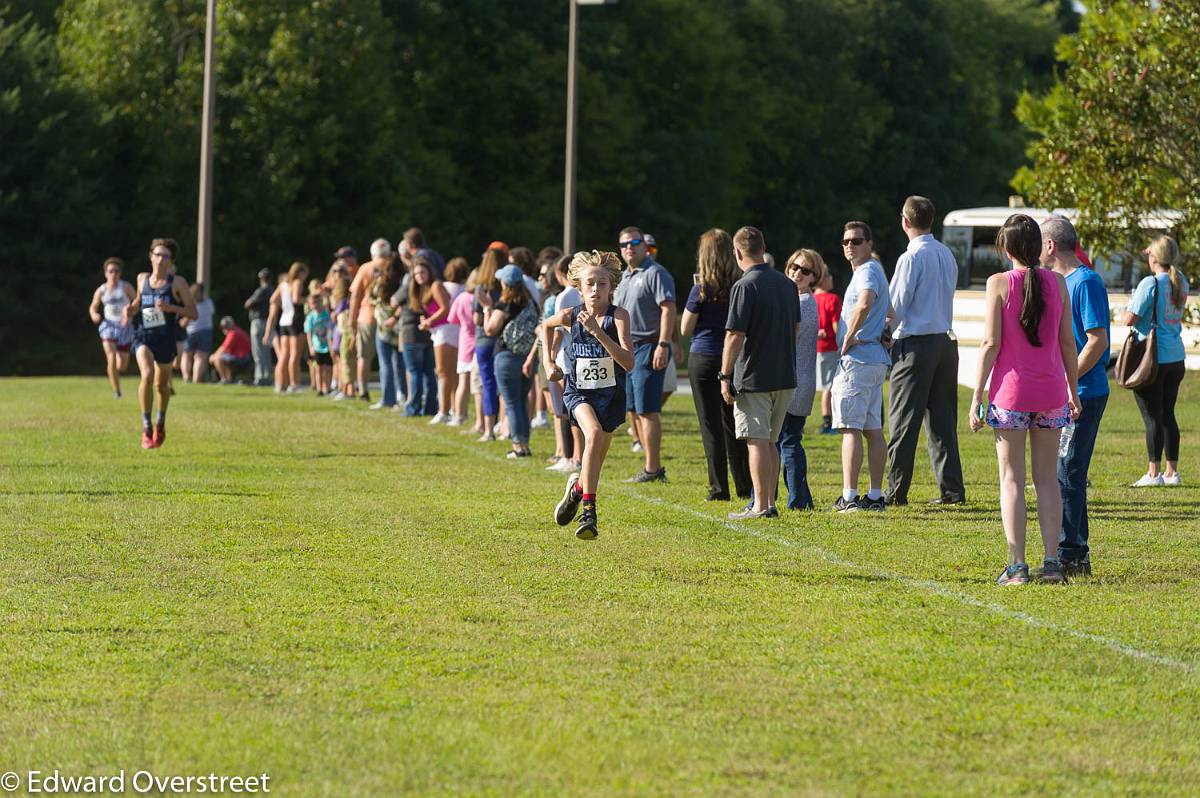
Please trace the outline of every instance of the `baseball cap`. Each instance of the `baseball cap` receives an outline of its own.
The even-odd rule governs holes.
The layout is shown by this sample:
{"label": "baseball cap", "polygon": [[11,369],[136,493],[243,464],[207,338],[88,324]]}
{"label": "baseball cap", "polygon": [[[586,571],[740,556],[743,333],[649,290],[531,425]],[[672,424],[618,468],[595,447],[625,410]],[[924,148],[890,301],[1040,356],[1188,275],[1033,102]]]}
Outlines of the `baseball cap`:
{"label": "baseball cap", "polygon": [[645,245],[649,247],[656,247],[657,243],[655,238],[652,234],[646,233],[642,235],[643,237]]}
{"label": "baseball cap", "polygon": [[520,268],[514,264],[509,264],[496,272],[496,278],[501,282],[510,286],[522,285],[524,276]]}
{"label": "baseball cap", "polygon": [[355,249],[351,246],[343,246],[334,253],[334,258],[344,258],[349,257],[357,260],[357,255]]}
{"label": "baseball cap", "polygon": [[488,250],[495,249],[503,250],[506,254],[509,250],[509,247],[502,241],[497,240],[490,243],[487,248]]}

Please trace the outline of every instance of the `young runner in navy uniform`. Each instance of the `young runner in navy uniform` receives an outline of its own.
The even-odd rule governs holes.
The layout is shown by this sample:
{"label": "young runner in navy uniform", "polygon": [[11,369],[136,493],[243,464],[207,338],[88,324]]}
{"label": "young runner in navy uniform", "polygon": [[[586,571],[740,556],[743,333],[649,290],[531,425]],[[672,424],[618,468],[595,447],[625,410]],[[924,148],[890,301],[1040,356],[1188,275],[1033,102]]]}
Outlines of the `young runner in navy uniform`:
{"label": "young runner in navy uniform", "polygon": [[[177,245],[174,239],[153,239],[150,249],[152,271],[140,273],[137,278],[136,299],[126,307],[127,319],[135,325],[133,349],[141,374],[139,397],[143,420],[142,449],[158,448],[165,440],[165,419],[171,388],[172,364],[176,356],[176,332],[179,316],[194,320],[197,315],[194,300],[186,279],[175,274],[173,266],[177,252]],[[156,389],[159,400],[159,408],[156,421],[152,428],[153,393]]]}
{"label": "young runner in navy uniform", "polygon": [[[612,295],[622,275],[621,262],[615,253],[593,251],[589,253],[576,253],[570,264],[567,277],[583,298],[583,305],[564,309],[543,322],[545,337],[552,345],[543,348],[544,367],[551,379],[564,379],[563,401],[573,424],[581,429],[585,440],[581,472],[570,474],[564,496],[555,509],[555,522],[564,526],[573,521],[582,502],[583,508],[576,534],[580,539],[595,539],[598,534],[596,496],[600,472],[615,430],[625,419],[625,373],[635,364],[630,335],[630,318],[626,311],[611,304]],[[558,327],[571,327],[571,341],[564,352],[566,374],[553,362],[559,341],[555,333]]]}

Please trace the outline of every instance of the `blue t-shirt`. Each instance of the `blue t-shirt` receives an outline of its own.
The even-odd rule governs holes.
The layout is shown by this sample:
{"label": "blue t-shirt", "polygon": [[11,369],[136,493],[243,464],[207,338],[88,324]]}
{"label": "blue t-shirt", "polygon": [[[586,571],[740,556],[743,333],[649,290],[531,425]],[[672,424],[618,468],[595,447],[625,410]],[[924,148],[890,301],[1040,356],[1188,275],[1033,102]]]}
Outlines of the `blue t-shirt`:
{"label": "blue t-shirt", "polygon": [[325,310],[318,311],[312,310],[307,314],[304,325],[304,332],[309,335],[315,353],[326,353],[330,352],[329,338],[333,325],[329,312]]}
{"label": "blue t-shirt", "polygon": [[842,314],[839,320],[837,337],[840,348],[861,293],[867,290],[874,292],[876,298],[857,334],[858,345],[851,347],[844,357],[855,362],[866,364],[891,364],[890,354],[880,342],[890,307],[889,287],[884,270],[878,261],[871,259],[853,271],[852,278],[844,296]]}
{"label": "blue t-shirt", "polygon": [[693,284],[685,306],[686,310],[698,315],[697,320],[688,351],[699,354],[713,356],[722,355],[726,321],[729,310],[729,302],[718,302],[714,300],[700,300],[700,286]]}
{"label": "blue t-shirt", "polygon": [[[1072,318],[1072,325],[1077,351],[1081,351],[1087,342],[1086,330],[1103,328],[1106,336],[1110,336],[1110,319],[1107,293],[1102,278],[1090,268],[1080,266],[1066,276],[1065,280],[1069,295]],[[1079,398],[1088,399],[1108,395],[1109,387],[1106,370],[1110,355],[1107,346],[1099,359],[1087,373],[1078,376]]]}
{"label": "blue t-shirt", "polygon": [[[1176,306],[1170,301],[1171,287],[1169,276],[1165,274],[1157,275],[1158,289],[1157,314],[1157,333],[1158,363],[1165,364],[1183,361],[1187,355],[1181,337],[1184,306]],[[1135,328],[1141,340],[1148,335],[1153,323],[1154,275],[1146,277],[1139,283],[1127,310],[1140,318]],[[1184,294],[1188,294],[1188,283],[1185,277],[1180,273]]]}

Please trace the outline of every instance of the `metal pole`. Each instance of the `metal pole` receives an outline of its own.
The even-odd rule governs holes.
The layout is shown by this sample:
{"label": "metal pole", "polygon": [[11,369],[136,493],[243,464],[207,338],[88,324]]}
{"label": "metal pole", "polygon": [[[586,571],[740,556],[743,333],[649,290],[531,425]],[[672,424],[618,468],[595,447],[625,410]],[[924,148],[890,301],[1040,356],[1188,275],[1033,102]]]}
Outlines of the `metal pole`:
{"label": "metal pole", "polygon": [[203,95],[203,122],[202,126],[197,251],[197,265],[196,282],[205,284],[209,296],[212,289],[210,274],[211,246],[212,188],[213,159],[212,140],[214,125],[216,0],[207,0],[207,12],[204,67],[205,79]]}
{"label": "metal pole", "polygon": [[568,53],[566,143],[565,184],[563,231],[563,251],[568,254],[573,253],[575,248],[576,167],[576,134],[577,118],[576,99],[577,77],[576,71],[577,25],[577,0],[568,0],[569,8],[569,30]]}

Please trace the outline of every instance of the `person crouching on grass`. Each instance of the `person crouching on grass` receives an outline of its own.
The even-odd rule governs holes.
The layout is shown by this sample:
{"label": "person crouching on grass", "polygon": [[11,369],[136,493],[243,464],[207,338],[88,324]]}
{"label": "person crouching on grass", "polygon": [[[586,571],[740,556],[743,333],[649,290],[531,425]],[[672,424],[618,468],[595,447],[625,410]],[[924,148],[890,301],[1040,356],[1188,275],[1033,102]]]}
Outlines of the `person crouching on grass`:
{"label": "person crouching on grass", "polygon": [[565,308],[546,319],[542,324],[544,340],[552,341],[555,328],[570,327],[570,342],[564,352],[564,370],[556,365],[554,347],[543,348],[543,363],[550,380],[564,380],[563,401],[573,425],[581,429],[584,437],[581,472],[569,475],[564,496],[555,509],[555,521],[565,527],[575,518],[581,502],[583,507],[576,533],[579,539],[591,540],[599,536],[596,497],[600,473],[614,432],[624,419],[626,374],[634,365],[629,312],[612,304],[613,293],[621,278],[621,262],[615,253],[594,251],[573,256],[568,272],[568,280],[580,293],[583,304]]}

